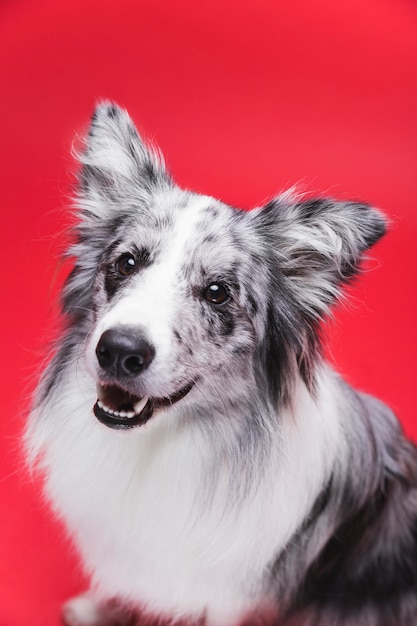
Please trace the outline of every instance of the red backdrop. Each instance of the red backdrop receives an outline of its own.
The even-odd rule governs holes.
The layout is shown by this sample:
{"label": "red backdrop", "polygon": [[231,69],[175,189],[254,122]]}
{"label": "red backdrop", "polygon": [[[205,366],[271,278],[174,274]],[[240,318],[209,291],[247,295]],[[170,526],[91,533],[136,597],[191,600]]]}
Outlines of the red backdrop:
{"label": "red backdrop", "polygon": [[337,313],[337,323],[332,326],[329,352],[349,381],[382,397],[398,413],[408,433],[417,439],[416,400],[417,222],[416,154],[417,150],[417,8],[414,0],[315,0],[213,0],[209,2],[149,0],[67,0],[0,0],[0,140],[2,217],[6,224],[1,247],[2,342],[0,476],[0,626],[57,626],[59,602],[80,589],[84,583],[58,524],[53,521],[40,499],[38,486],[24,471],[18,445],[28,397],[45,340],[56,289],[54,285],[59,247],[55,235],[64,228],[73,164],[69,153],[75,132],[82,132],[96,100],[110,97],[129,109],[142,132],[160,145],[178,182],[247,209],[300,180],[306,189],[365,200],[379,206],[392,218],[391,234],[374,249],[372,267],[354,291],[354,306]]}

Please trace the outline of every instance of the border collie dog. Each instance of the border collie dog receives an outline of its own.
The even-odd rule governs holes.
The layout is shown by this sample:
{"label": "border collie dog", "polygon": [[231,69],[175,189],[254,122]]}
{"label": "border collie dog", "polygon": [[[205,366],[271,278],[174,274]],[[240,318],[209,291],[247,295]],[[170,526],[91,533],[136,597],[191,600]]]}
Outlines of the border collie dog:
{"label": "border collie dog", "polygon": [[320,326],[345,284],[358,273],[363,253],[385,233],[386,221],[379,211],[358,202],[303,198],[287,192],[249,213],[176,186],[157,151],[145,146],[127,113],[109,102],[96,108],[80,159],[75,236],[69,254],[76,259],[61,296],[66,325],[39,386],[25,438],[29,461],[43,472],[46,493],[56,514],[63,519],[92,582],[89,592],[65,604],[62,620],[70,626],[91,626],[140,623],[149,616],[159,622],[229,626],[262,624],[312,626],[408,626],[417,625],[417,455],[392,412],[378,400],[352,389],[323,360],[320,347]]}

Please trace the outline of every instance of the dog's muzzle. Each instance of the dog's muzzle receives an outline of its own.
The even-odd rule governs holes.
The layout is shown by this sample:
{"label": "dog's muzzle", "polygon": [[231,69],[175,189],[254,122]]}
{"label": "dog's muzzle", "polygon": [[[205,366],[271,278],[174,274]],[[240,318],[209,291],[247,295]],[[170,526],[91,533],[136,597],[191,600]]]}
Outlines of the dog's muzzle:
{"label": "dog's muzzle", "polygon": [[150,365],[155,355],[155,349],[142,332],[135,328],[125,326],[121,328],[109,329],[103,333],[96,347],[96,357],[106,381],[97,383],[97,392],[98,398],[93,409],[95,415],[99,421],[110,428],[119,429],[126,429],[144,425],[152,416],[156,410],[171,406],[186,396],[195,383],[187,384],[178,391],[168,397],[160,398],[152,398],[148,396],[138,396],[125,388],[129,382],[143,373]]}

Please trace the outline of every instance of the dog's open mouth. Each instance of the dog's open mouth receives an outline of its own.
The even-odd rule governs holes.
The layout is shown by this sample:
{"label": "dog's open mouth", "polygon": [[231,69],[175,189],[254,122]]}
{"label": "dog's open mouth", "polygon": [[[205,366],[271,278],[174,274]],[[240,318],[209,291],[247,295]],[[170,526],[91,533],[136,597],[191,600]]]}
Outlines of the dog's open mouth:
{"label": "dog's open mouth", "polygon": [[187,395],[193,386],[193,383],[189,384],[171,396],[164,398],[152,398],[148,396],[139,397],[135,396],[116,385],[104,385],[97,383],[97,390],[98,398],[93,410],[95,415],[99,421],[110,428],[119,429],[126,429],[144,425],[152,416],[155,410],[173,405]]}

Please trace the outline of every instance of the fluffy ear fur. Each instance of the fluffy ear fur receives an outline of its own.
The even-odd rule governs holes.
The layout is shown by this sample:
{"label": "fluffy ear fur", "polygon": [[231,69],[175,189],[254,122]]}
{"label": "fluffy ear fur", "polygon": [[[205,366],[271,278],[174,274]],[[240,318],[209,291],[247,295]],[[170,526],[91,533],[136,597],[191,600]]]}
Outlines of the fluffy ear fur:
{"label": "fluffy ear fur", "polygon": [[79,208],[84,219],[105,218],[113,219],[115,212],[129,210],[140,203],[141,199],[145,202],[149,195],[159,185],[170,184],[170,179],[165,169],[162,157],[156,150],[145,146],[127,112],[111,103],[100,103],[93,113],[84,151],[78,156],[82,166],[79,175]]}
{"label": "fluffy ear fur", "polygon": [[[257,234],[268,251],[270,282],[270,293],[274,295],[270,303],[268,314],[268,329],[263,353],[272,388],[281,375],[280,371],[299,371],[311,390],[314,386],[314,365],[317,353],[320,349],[318,325],[322,318],[328,313],[330,305],[340,296],[342,285],[347,282],[358,272],[364,251],[374,244],[385,233],[386,223],[384,217],[376,210],[364,204],[323,199],[300,201],[284,194],[260,209],[253,211],[250,217],[254,222]],[[280,387],[283,398],[291,396],[290,391],[283,383]]]}
{"label": "fluffy ear fur", "polygon": [[141,211],[149,211],[151,195],[157,190],[173,185],[165,169],[161,155],[154,150],[145,146],[127,112],[111,103],[101,103],[94,111],[84,149],[78,156],[81,167],[79,174],[79,183],[75,202],[77,210],[77,223],[75,229],[75,244],[69,249],[68,256],[75,257],[75,265],[67,280],[63,293],[63,311],[81,326],[91,310],[91,302],[95,273],[102,253],[109,242],[109,233],[115,235],[124,219]]}
{"label": "fluffy ear fur", "polygon": [[289,202],[288,197],[284,194],[257,211],[256,220],[260,231],[271,251],[271,257],[275,266],[275,270],[291,291],[295,302],[302,307],[303,313],[308,319],[315,320],[327,313],[328,308],[339,295],[341,285],[347,282],[358,272],[363,253],[374,244],[384,235],[386,228],[386,220],[379,211],[367,205],[355,202],[346,202],[329,199],[315,199],[297,202]]}

